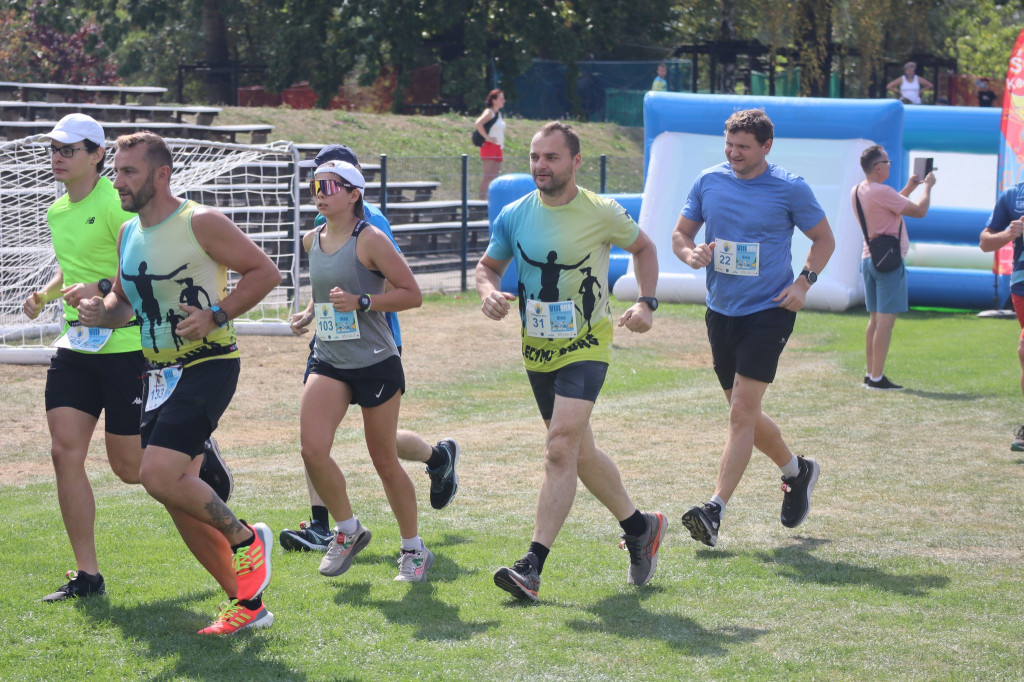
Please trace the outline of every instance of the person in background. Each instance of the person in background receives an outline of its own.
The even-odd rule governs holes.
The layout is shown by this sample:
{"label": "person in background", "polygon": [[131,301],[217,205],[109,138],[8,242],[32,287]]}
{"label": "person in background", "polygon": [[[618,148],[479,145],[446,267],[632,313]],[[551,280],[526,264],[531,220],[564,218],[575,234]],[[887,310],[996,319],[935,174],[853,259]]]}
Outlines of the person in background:
{"label": "person in background", "polygon": [[[1024,393],[1024,240],[1022,236],[1024,230],[1024,181],[1011,187],[1001,193],[985,227],[980,234],[980,249],[985,252],[994,252],[1009,243],[1013,243],[1013,264],[1010,290],[1012,303],[1018,320],[1022,328],[1017,350],[1019,362],[1021,366],[1021,389]],[[1017,431],[1010,447],[1011,451],[1019,452],[1024,450],[1024,424]]]}
{"label": "person in background", "polygon": [[916,62],[910,61],[904,65],[904,74],[886,85],[887,90],[898,94],[901,101],[905,104],[922,104],[921,91],[934,89],[934,84],[920,76],[916,75]]}
{"label": "person in background", "polygon": [[482,164],[482,175],[478,195],[480,199],[486,200],[490,182],[500,174],[500,170],[503,159],[503,148],[505,136],[505,123],[501,115],[501,110],[505,103],[505,97],[503,91],[499,89],[493,89],[488,95],[485,101],[485,109],[473,124],[477,131],[484,139],[484,143],[480,148],[480,156]]}
{"label": "person in background", "polygon": [[[891,162],[883,147],[875,144],[862,152],[860,163],[866,179],[854,187],[851,193],[851,201],[856,216],[858,198],[862,209],[869,240],[884,234],[900,238],[901,255],[905,258],[909,248],[909,240],[902,216],[920,218],[926,215],[930,205],[930,193],[936,179],[932,172],[923,180],[914,175],[910,176],[905,187],[898,192],[885,182],[890,176]],[[866,333],[866,371],[862,386],[871,390],[902,390],[902,386],[894,383],[883,374],[897,314],[908,311],[908,294],[906,269],[904,264],[889,272],[879,272],[872,262],[866,241],[863,248],[861,266],[865,289],[865,302],[869,317]],[[922,183],[925,187],[922,196],[916,201],[909,199],[912,192]]]}
{"label": "person in background", "polygon": [[997,97],[996,93],[992,91],[989,79],[985,78],[981,78],[978,83],[977,99],[978,99],[978,107],[992,107]]}
{"label": "person in background", "polygon": [[660,92],[669,90],[666,78],[667,74],[667,66],[663,61],[657,64],[656,72],[657,74],[652,83],[650,90]]}

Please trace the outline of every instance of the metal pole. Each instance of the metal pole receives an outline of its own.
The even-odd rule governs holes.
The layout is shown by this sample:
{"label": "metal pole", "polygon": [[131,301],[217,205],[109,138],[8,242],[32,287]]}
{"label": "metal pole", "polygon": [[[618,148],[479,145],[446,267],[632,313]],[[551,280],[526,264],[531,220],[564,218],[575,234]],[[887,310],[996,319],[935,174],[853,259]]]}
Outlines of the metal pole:
{"label": "metal pole", "polygon": [[387,190],[387,154],[380,154],[380,208],[382,213],[387,216],[388,193]]}
{"label": "metal pole", "polygon": [[607,191],[607,154],[601,154],[600,159],[600,193],[604,195]]}
{"label": "metal pole", "polygon": [[465,292],[468,286],[467,279],[468,257],[468,216],[469,212],[468,201],[468,155],[464,153],[461,156],[461,175],[462,223],[462,245],[461,264],[462,262],[460,281],[461,291]]}

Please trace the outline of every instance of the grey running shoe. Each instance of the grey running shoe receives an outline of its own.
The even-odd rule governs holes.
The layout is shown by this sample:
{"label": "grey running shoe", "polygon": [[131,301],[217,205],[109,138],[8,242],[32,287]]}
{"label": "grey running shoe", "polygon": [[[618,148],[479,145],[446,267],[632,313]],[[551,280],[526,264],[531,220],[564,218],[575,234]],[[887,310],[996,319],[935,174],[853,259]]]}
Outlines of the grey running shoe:
{"label": "grey running shoe", "polygon": [[335,534],[329,529],[312,521],[302,521],[299,530],[283,529],[279,536],[280,544],[285,551],[305,551],[326,552]]}
{"label": "grey running shoe", "polygon": [[688,512],[684,513],[681,520],[684,526],[690,533],[692,538],[710,547],[714,547],[717,543],[718,535],[721,519],[721,509],[717,503],[708,502],[701,506],[694,506]]}
{"label": "grey running shoe", "polygon": [[335,536],[331,541],[319,566],[319,572],[326,576],[337,576],[346,572],[357,554],[368,545],[372,537],[371,531],[358,522],[358,529],[353,533],[346,535],[335,529]]}
{"label": "grey running shoe", "polygon": [[798,456],[800,473],[792,478],[782,477],[782,489],[784,493],[784,498],[780,517],[782,525],[792,529],[798,526],[806,519],[810,509],[810,499],[821,469],[815,460]]}
{"label": "grey running shoe", "polygon": [[401,550],[398,561],[399,573],[393,580],[411,582],[425,582],[429,571],[433,564],[434,556],[431,551],[424,547],[419,550]]}
{"label": "grey running shoe", "polygon": [[1024,451],[1024,425],[1020,426],[1015,433],[1015,440],[1011,443],[1010,450],[1016,452]]}
{"label": "grey running shoe", "polygon": [[49,603],[88,596],[105,594],[105,584],[101,574],[97,574],[98,580],[92,583],[77,571],[67,571],[66,577],[70,581],[62,586],[55,592],[44,597],[41,601]]}
{"label": "grey running shoe", "polygon": [[199,478],[208,484],[224,502],[228,501],[233,491],[233,476],[221,455],[217,441],[211,436],[204,444],[204,459],[199,472]]}
{"label": "grey running shoe", "polygon": [[494,574],[494,582],[500,588],[508,592],[520,600],[538,601],[538,593],[540,581],[540,576],[537,568],[539,561],[532,552],[528,552],[523,558],[514,563],[512,568],[502,567]]}
{"label": "grey running shoe", "polygon": [[431,481],[430,496],[430,502],[433,509],[442,509],[449,504],[458,490],[458,478],[456,470],[460,455],[460,447],[454,439],[447,438],[437,442],[437,447],[448,453],[448,462],[435,469],[426,468],[426,472],[430,477]]}
{"label": "grey running shoe", "polygon": [[667,524],[666,516],[660,512],[643,513],[647,521],[647,530],[639,536],[621,535],[622,541],[621,546],[630,553],[630,561],[627,583],[639,586],[645,585],[655,574],[657,562],[657,555]]}

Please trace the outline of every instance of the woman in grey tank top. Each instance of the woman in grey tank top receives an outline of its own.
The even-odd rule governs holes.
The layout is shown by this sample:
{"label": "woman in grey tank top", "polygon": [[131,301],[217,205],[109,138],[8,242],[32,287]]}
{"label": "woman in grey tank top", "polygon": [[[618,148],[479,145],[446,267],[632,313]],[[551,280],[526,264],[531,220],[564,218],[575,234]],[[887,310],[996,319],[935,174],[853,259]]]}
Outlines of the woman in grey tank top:
{"label": "woman in grey tank top", "polygon": [[425,581],[434,557],[419,538],[414,485],[397,458],[396,435],[401,396],[405,388],[403,367],[383,311],[397,312],[420,306],[423,296],[407,264],[384,234],[364,221],[363,200],[364,178],[352,164],[334,160],[317,168],[310,190],[318,210],[326,219],[326,225],[303,236],[303,245],[309,255],[316,333],[311,370],[304,389],[300,411],[300,437],[303,462],[313,486],[336,522],[335,535],[318,569],[323,575],[336,576],[347,571],[356,555],[370,542],[371,532],[356,519],[347,491],[345,476],[330,454],[335,434],[351,403],[360,405],[367,448],[397,520],[402,542],[397,580]]}

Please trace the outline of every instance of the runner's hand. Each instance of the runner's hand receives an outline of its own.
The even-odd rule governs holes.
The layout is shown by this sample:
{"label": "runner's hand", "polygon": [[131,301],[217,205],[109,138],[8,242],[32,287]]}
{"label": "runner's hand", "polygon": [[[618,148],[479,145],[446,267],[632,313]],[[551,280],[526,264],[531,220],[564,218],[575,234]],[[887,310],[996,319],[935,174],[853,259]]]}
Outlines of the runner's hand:
{"label": "runner's hand", "polygon": [[516,300],[516,296],[507,292],[495,290],[481,300],[481,310],[488,318],[499,321],[509,314],[511,307],[510,302]]}
{"label": "runner's hand", "polygon": [[94,297],[80,299],[77,306],[78,320],[81,325],[88,327],[99,327],[103,326],[101,323],[105,312],[105,308],[103,298],[99,296],[92,296]]}
{"label": "runner's hand", "polygon": [[649,331],[652,327],[653,323],[653,313],[649,307],[644,303],[636,303],[625,311],[618,321],[618,327],[625,327],[632,332],[641,333]]}
{"label": "runner's hand", "polygon": [[711,242],[707,244],[700,244],[691,250],[687,263],[691,268],[698,269],[709,265],[712,261],[715,242]]}
{"label": "runner's hand", "polygon": [[308,327],[313,320],[313,316],[312,312],[308,310],[304,310],[304,311],[291,315],[289,319],[289,325],[293,334],[298,335],[306,334],[309,330]]}
{"label": "runner's hand", "polygon": [[174,332],[178,337],[197,342],[219,327],[213,319],[213,313],[208,309],[203,309],[179,303],[179,308],[188,315],[176,325]]}
{"label": "runner's hand", "polygon": [[40,292],[33,292],[30,296],[26,298],[23,304],[23,310],[26,316],[30,319],[34,319],[38,316],[45,304],[45,303]]}

